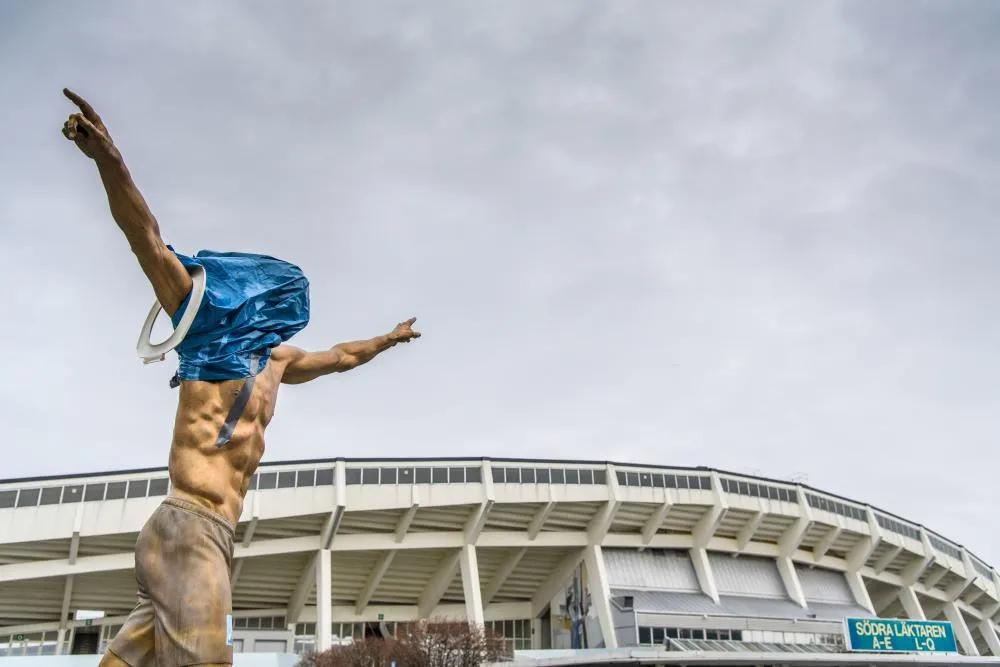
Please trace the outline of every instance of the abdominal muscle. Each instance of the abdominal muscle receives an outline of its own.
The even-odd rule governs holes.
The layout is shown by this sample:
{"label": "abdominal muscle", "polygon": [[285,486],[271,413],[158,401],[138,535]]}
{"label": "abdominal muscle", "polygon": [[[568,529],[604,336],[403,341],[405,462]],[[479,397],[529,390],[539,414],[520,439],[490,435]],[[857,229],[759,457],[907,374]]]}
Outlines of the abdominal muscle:
{"label": "abdominal muscle", "polygon": [[275,364],[269,363],[257,376],[251,396],[229,442],[221,447],[216,447],[216,439],[244,380],[231,380],[220,382],[182,381],[168,466],[172,489],[170,495],[190,502],[223,516],[234,527],[238,523],[249,482],[264,452],[264,432],[273,415],[280,376]]}

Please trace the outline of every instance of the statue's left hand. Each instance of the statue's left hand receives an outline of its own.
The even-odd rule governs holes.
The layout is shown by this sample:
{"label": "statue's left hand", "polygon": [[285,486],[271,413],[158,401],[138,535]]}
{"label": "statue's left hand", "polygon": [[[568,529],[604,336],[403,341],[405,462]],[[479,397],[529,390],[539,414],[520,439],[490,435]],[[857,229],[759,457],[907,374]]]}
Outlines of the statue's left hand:
{"label": "statue's left hand", "polygon": [[417,318],[413,317],[398,324],[389,335],[390,340],[394,343],[403,342],[408,342],[413,339],[418,338],[422,335],[418,332],[413,330],[412,326],[415,322]]}

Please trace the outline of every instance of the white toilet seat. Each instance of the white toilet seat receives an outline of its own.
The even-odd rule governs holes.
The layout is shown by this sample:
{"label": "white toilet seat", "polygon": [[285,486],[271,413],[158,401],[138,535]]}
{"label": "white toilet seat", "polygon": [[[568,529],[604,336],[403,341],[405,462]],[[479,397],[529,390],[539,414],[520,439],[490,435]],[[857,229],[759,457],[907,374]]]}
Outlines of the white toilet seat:
{"label": "white toilet seat", "polygon": [[185,338],[197,314],[204,296],[206,284],[206,277],[204,268],[200,266],[193,266],[190,271],[193,284],[192,291],[183,315],[177,326],[169,337],[161,343],[155,344],[151,343],[151,335],[153,326],[162,307],[159,302],[155,301],[147,316],[142,328],[136,348],[138,355],[145,364],[163,361],[167,353],[175,349]]}

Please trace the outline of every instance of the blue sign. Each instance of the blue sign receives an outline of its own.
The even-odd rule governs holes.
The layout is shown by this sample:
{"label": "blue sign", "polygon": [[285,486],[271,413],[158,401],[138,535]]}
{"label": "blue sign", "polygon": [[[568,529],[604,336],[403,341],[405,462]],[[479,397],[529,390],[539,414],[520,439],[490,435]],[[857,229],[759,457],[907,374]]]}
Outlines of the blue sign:
{"label": "blue sign", "polygon": [[952,624],[948,622],[926,621],[899,619],[863,619],[847,618],[845,622],[845,635],[848,650],[865,652],[918,653],[958,653]]}

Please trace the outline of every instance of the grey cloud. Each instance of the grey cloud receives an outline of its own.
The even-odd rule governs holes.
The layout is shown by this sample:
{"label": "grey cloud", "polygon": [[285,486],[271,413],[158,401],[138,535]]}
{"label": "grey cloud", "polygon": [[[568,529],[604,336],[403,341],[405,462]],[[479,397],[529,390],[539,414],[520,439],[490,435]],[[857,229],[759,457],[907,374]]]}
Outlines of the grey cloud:
{"label": "grey cloud", "polygon": [[269,439],[268,459],[345,455],[502,455],[604,458],[753,469],[778,477],[807,472],[811,483],[921,520],[996,562],[1000,544],[988,531],[997,428],[997,193],[998,9],[982,2],[748,3],[737,8],[706,3],[321,3],[101,4],[80,17],[52,2],[5,6],[0,21],[4,127],[11,129],[0,157],[0,260],[26,289],[5,290],[0,334],[8,352],[2,414],[9,446],[25,454],[7,458],[2,477],[164,464],[176,396],[165,387],[173,366],[141,367],[131,351],[151,293],[108,215],[96,173],[57,133],[68,107],[58,93],[67,84],[90,96],[103,112],[169,240],[188,252],[204,247],[268,252],[301,263],[313,282],[314,320],[295,342],[312,348],[373,334],[413,313],[426,337],[350,375],[284,391]]}

